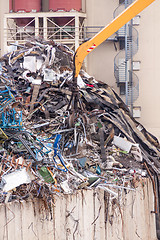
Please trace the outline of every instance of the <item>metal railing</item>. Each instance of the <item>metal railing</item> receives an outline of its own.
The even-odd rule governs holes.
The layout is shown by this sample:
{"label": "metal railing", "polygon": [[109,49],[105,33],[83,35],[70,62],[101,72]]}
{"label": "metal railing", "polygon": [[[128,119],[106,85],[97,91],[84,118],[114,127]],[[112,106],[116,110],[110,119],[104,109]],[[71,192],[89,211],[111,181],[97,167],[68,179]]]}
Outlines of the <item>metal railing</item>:
{"label": "metal railing", "polygon": [[[37,28],[33,27],[22,27],[10,28],[4,29],[4,33],[7,37],[8,41],[13,40],[25,40],[27,36],[28,37],[32,37],[37,35],[43,37],[45,30],[47,33],[47,38],[49,39],[51,38],[60,40],[66,38],[70,39],[74,39],[75,37],[76,31],[78,31],[80,40],[84,40],[84,29],[77,29],[73,26],[68,26],[70,27],[63,27],[60,28],[56,27],[49,27],[45,28],[41,27]],[[38,31],[38,35],[37,33]]]}
{"label": "metal railing", "polygon": [[[132,66],[133,56],[137,53],[138,49],[138,32],[132,25],[132,21],[131,19],[130,24],[127,24],[120,29],[116,32],[117,36],[117,37],[120,41],[124,42],[124,49],[119,52],[115,57],[114,62],[114,73],[116,80],[118,86],[123,83],[125,86],[126,92],[125,90],[126,98],[126,104],[131,107],[131,112],[133,107],[133,102],[138,98],[139,94],[139,80],[136,74],[134,72],[133,74]],[[125,0],[124,4],[119,5],[119,7],[115,9],[113,16],[115,17],[121,13],[127,6],[133,2],[133,0]]]}
{"label": "metal railing", "polygon": [[84,29],[84,40],[87,40],[93,37],[102,29],[103,29],[104,26],[85,26]]}
{"label": "metal railing", "polygon": [[[117,84],[122,81],[119,80],[119,72],[123,67],[124,69],[125,65],[127,62],[129,60],[137,53],[138,49],[138,32],[135,28],[130,25],[128,25],[128,32],[130,32],[126,37],[125,35],[124,41],[128,41],[126,43],[126,49],[122,50],[115,56],[114,63],[114,72]],[[132,34],[131,32],[132,30]],[[125,76],[124,77],[125,79]]]}
{"label": "metal railing", "polygon": [[[33,17],[29,18],[25,18],[20,21],[21,19],[16,18],[16,14],[13,18],[7,17],[9,18],[5,18],[5,22],[4,37],[6,40],[7,45],[10,45],[10,43],[14,43],[16,40],[19,44],[23,44],[27,40],[35,38],[42,38],[46,40],[53,40],[61,43],[66,44],[72,45],[72,47],[76,46],[76,47],[84,41],[84,18],[78,19],[78,23],[77,21],[76,23],[75,16],[67,18],[63,18],[66,22],[65,21],[63,25],[58,25],[59,18],[50,17],[48,16],[44,16],[42,17],[38,16],[38,18]],[[26,22],[26,24],[22,25],[22,24]]]}
{"label": "metal railing", "polygon": [[127,91],[129,92],[127,92],[128,98],[128,105],[131,106],[132,106],[133,102],[135,102],[139,96],[139,79],[137,75],[132,71],[129,70],[128,72],[130,73],[128,74],[132,76],[129,77],[130,81],[128,83],[128,87]]}
{"label": "metal railing", "polygon": [[47,40],[52,40],[64,43],[67,42],[74,42],[75,40],[76,34],[78,34],[80,43],[86,41],[96,35],[104,26],[81,26],[77,28],[74,26],[66,25],[68,26],[49,26],[46,28],[42,27],[36,28],[33,26],[31,26],[27,25],[29,26],[19,27],[18,26],[10,27],[4,29],[4,33],[7,39],[8,44],[9,43],[13,43],[15,41],[20,41],[21,43],[26,41],[26,39],[32,39],[36,37],[44,38],[44,34]]}

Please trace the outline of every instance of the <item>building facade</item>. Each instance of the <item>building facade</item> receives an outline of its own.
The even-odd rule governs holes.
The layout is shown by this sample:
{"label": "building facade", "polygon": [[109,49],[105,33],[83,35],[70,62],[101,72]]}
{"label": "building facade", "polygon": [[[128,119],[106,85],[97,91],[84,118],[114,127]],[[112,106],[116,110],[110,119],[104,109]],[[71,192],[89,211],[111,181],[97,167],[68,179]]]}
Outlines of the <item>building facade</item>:
{"label": "building facade", "polygon": [[[159,27],[160,17],[159,11],[160,7],[160,2],[157,0],[137,16],[124,27],[104,42],[94,51],[89,54],[85,60],[85,65],[86,69],[89,74],[113,87],[130,108],[133,115],[147,130],[160,139],[160,98],[159,55],[160,49],[159,38],[160,32],[158,31]],[[127,0],[123,1],[117,0],[112,1],[108,0],[86,0],[78,1],[80,5],[75,6],[76,11],[67,7],[63,9],[51,9],[50,0],[41,2],[40,12],[35,10],[28,12],[21,11],[16,13],[11,5],[15,1],[4,0],[0,0],[0,41],[1,55],[12,48],[14,42],[21,45],[28,37],[41,37],[66,44],[74,50],[84,41],[94,36],[101,28],[107,24],[133,1]],[[26,22],[16,19],[28,19]]]}

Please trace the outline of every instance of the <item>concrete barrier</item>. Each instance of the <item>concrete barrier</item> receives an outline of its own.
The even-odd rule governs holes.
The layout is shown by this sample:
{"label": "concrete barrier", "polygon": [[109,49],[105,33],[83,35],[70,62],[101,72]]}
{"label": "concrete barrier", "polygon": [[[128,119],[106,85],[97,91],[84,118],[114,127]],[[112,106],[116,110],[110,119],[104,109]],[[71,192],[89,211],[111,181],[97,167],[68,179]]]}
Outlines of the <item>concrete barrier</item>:
{"label": "concrete barrier", "polygon": [[112,199],[110,194],[105,192],[101,189],[91,190],[81,190],[72,195],[55,196],[55,200],[52,209],[48,208],[48,204],[44,200],[35,199],[18,202],[12,202],[0,205],[0,240],[141,240],[156,240],[156,233],[155,214],[150,211],[154,211],[154,198],[152,185],[149,179],[144,179],[146,180],[138,182],[138,186],[135,191],[129,191],[119,190],[118,199]]}

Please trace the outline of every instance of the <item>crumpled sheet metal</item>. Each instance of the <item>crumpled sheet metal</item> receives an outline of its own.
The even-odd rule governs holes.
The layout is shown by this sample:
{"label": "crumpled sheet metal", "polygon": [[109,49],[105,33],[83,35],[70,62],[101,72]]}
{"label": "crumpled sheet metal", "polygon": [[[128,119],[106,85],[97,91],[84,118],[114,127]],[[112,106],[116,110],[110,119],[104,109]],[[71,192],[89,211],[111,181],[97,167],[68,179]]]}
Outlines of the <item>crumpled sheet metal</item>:
{"label": "crumpled sheet metal", "polygon": [[[76,190],[83,188],[99,187],[110,193],[113,197],[117,198],[119,189],[134,190],[137,181],[143,181],[143,177],[147,176],[149,169],[153,173],[159,174],[159,168],[160,146],[158,140],[131,116],[127,107],[113,89],[106,84],[95,79],[82,70],[78,78],[79,105],[76,112],[68,107],[71,102],[73,85],[73,59],[74,53],[66,46],[40,40],[36,40],[28,43],[23,48],[5,55],[0,59],[0,85],[9,87],[16,96],[13,103],[7,107],[12,108],[14,103],[14,109],[22,111],[23,126],[22,130],[11,127],[0,131],[0,142],[1,146],[0,155],[0,174],[1,178],[0,193],[0,202],[5,202],[5,197],[3,183],[7,175],[9,180],[23,169],[30,175],[29,182],[22,182],[9,188],[10,192],[9,201],[17,199],[24,199],[28,197],[44,197],[49,203],[54,194],[72,193]],[[146,162],[149,168],[147,170],[142,162]]]}

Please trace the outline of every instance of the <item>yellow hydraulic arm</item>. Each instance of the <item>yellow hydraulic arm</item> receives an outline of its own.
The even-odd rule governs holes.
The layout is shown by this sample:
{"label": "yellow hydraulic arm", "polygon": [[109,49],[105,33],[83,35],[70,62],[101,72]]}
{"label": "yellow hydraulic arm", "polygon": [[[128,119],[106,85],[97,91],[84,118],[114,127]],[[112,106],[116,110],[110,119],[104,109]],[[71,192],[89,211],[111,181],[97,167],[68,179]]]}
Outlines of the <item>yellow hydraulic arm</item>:
{"label": "yellow hydraulic arm", "polygon": [[74,70],[74,79],[76,79],[77,78],[79,73],[84,59],[87,55],[104,41],[108,38],[119,29],[129,21],[143,10],[153,2],[156,0],[136,0],[118,16],[105,27],[98,33],[92,38],[88,41],[79,46],[79,47],[76,52],[74,58],[75,69]]}

